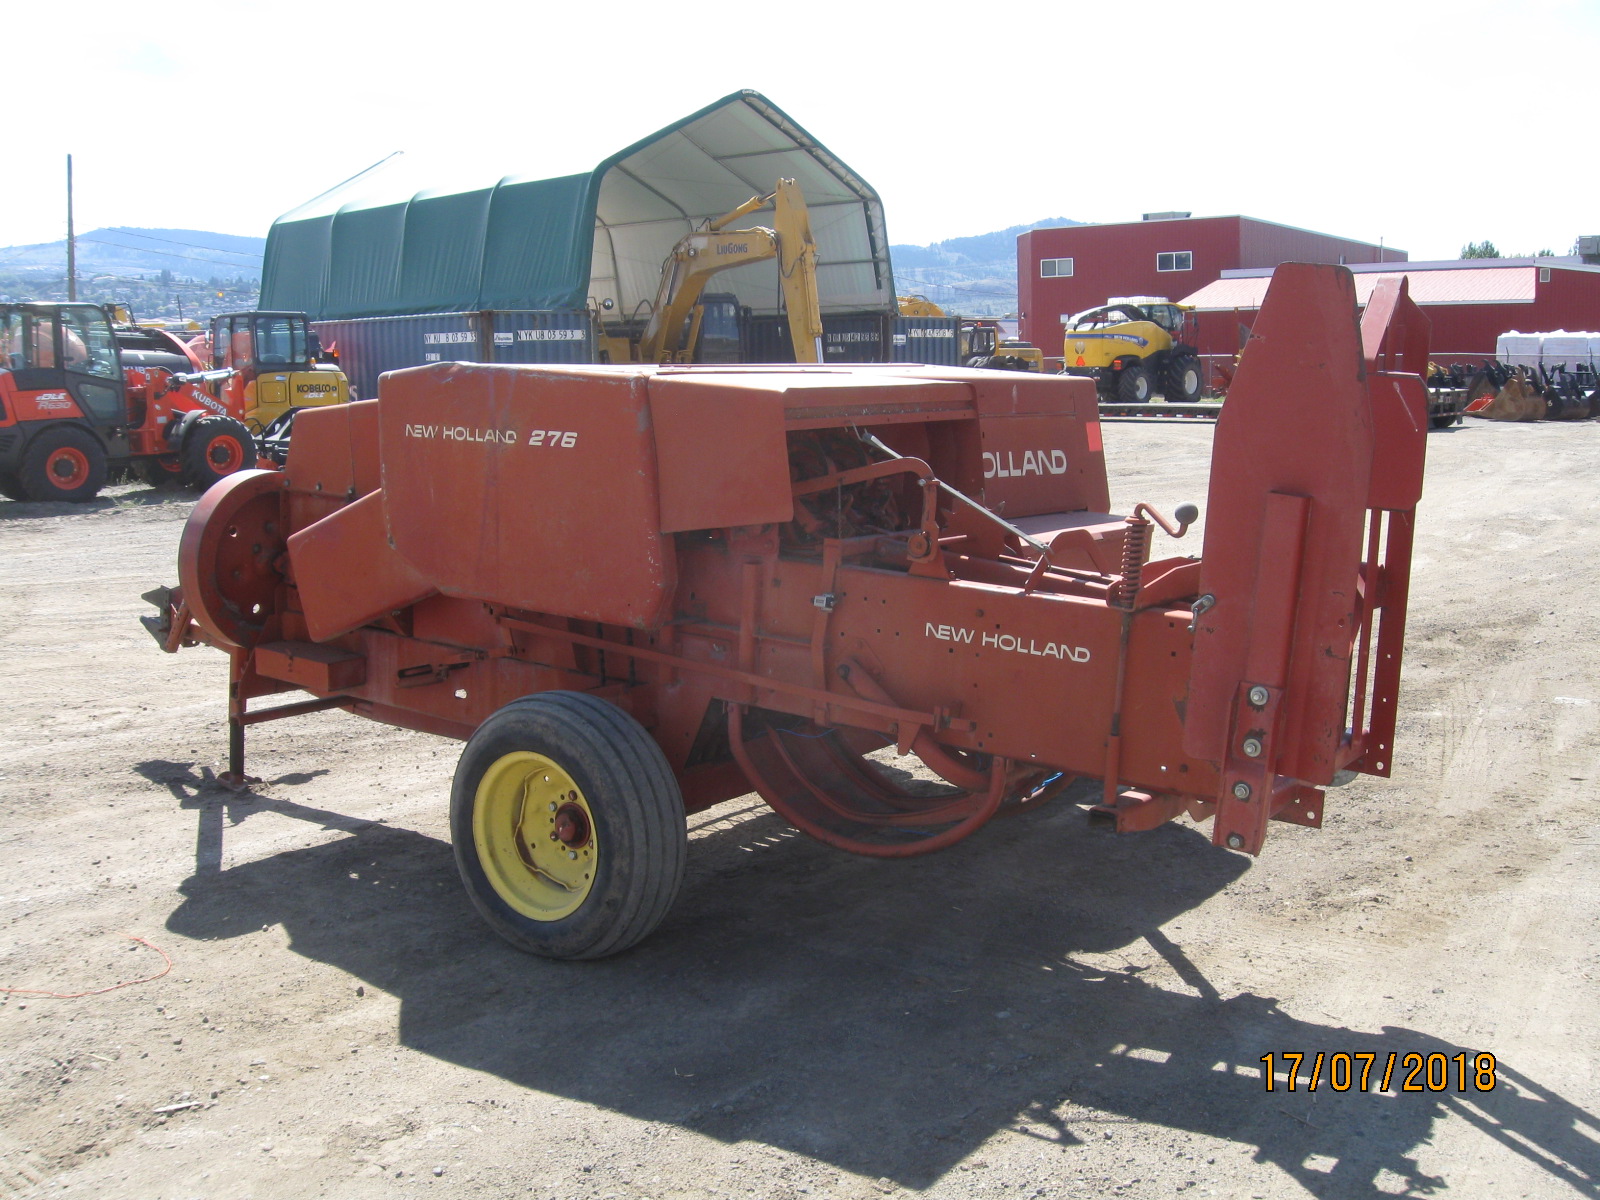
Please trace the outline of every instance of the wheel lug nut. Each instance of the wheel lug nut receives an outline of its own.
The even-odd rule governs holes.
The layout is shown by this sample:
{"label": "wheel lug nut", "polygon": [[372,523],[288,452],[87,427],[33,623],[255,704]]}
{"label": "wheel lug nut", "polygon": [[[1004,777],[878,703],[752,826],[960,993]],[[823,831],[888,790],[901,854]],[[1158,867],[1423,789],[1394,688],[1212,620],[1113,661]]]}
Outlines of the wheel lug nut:
{"label": "wheel lug nut", "polygon": [[567,857],[571,860],[575,860],[577,857],[577,852],[568,850]]}

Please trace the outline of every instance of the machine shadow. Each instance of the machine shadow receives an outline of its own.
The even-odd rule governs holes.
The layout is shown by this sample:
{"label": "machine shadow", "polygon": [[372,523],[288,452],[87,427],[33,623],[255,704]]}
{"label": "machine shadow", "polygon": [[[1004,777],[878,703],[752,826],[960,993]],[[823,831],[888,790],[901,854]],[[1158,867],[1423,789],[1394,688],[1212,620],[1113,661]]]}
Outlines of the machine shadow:
{"label": "machine shadow", "polygon": [[[183,937],[226,939],[281,922],[295,950],[400,998],[399,1040],[409,1048],[528,1087],[724,1140],[765,1142],[859,1174],[925,1189],[1003,1128],[1037,1140],[1055,1179],[1083,1170],[1082,1142],[1119,1136],[1124,1119],[1235,1141],[1324,1197],[1427,1193],[1450,1185],[1421,1171],[1415,1157],[1447,1109],[1583,1194],[1595,1194],[1594,1117],[1503,1065],[1492,1093],[1384,1095],[1263,1089],[1261,1055],[1288,1050],[1475,1054],[1419,1031],[1390,1027],[1378,1035],[1288,1017],[1266,996],[1220,997],[1161,928],[1220,891],[1248,867],[1185,826],[1124,838],[1089,828],[1081,811],[1066,805],[994,824],[956,849],[896,864],[848,857],[800,837],[759,804],[697,820],[685,889],[669,920],[639,949],[602,963],[568,964],[529,958],[503,945],[481,926],[458,886],[450,846],[421,834],[276,801],[175,786],[201,817],[196,868],[167,927]],[[264,810],[351,832],[337,841],[219,870],[223,824]],[[1189,991],[1145,984],[1134,967],[1084,966],[1074,955],[1106,957],[1143,938],[1172,964]]]}
{"label": "machine shadow", "polygon": [[196,497],[194,493],[176,491],[170,488],[156,489],[140,484],[138,490],[118,493],[114,495],[102,493],[89,500],[75,502],[55,500],[35,501],[13,501],[0,499],[0,521],[42,519],[99,512],[120,508],[162,506],[181,504],[192,504]]}

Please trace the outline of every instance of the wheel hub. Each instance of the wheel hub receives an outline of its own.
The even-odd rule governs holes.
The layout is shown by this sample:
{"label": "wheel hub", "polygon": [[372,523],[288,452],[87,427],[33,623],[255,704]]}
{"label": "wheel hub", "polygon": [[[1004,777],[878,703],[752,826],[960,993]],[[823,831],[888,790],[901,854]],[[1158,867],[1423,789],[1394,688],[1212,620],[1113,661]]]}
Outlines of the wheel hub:
{"label": "wheel hub", "polygon": [[88,459],[80,452],[71,448],[63,448],[50,456],[47,465],[47,472],[53,483],[64,489],[70,489],[81,483],[88,473]]}
{"label": "wheel hub", "polygon": [[580,849],[587,845],[590,839],[591,831],[588,815],[584,809],[570,800],[558,808],[555,815],[551,837],[570,849]]}
{"label": "wheel hub", "polygon": [[474,810],[474,837],[483,871],[494,892],[510,907],[533,920],[552,921],[569,915],[581,905],[590,892],[598,862],[593,817],[587,801],[569,774],[553,759],[531,752],[515,752],[502,756],[486,770],[479,783]]}

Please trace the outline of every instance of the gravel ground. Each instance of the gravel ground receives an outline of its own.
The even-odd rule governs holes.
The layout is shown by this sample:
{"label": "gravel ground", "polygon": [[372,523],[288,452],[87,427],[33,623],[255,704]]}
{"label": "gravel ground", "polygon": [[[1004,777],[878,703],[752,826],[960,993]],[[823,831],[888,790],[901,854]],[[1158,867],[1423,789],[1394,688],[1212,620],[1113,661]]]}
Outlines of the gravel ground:
{"label": "gravel ground", "polygon": [[[225,660],[209,649],[162,656],[137,623],[140,591],[170,581],[187,499],[126,486],[85,507],[0,503],[0,685],[9,697],[0,778],[0,986],[76,993],[151,974],[172,958],[164,978],[76,1000],[0,996],[0,1196],[206,1198],[454,1196],[555,1198],[1221,1196],[1600,1195],[1597,1047],[1600,653],[1588,623],[1600,584],[1600,425],[1473,425],[1430,435],[1395,774],[1330,794],[1325,830],[1275,827],[1260,861],[1217,850],[1187,822],[1122,838],[1090,827],[1070,803],[997,824],[945,854],[899,863],[854,860],[798,836],[751,797],[693,818],[689,878],[667,923],[635,952],[590,965],[521,956],[483,929],[459,888],[445,834],[455,744],[330,712],[252,729],[253,790],[236,794],[213,785],[225,759]],[[1116,508],[1205,499],[1209,426],[1129,422],[1105,427]],[[1375,1052],[1371,1090],[1265,1090],[1263,1054]],[[1376,1090],[1389,1054],[1450,1060],[1449,1091]],[[1455,1090],[1455,1054],[1497,1056],[1494,1090]]]}

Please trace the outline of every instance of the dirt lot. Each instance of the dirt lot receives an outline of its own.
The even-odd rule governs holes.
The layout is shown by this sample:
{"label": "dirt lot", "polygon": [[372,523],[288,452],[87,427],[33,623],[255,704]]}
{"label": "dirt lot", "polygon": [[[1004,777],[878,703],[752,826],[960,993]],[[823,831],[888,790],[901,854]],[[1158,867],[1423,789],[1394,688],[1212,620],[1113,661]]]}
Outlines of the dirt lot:
{"label": "dirt lot", "polygon": [[[946,854],[899,864],[853,860],[796,835],[752,799],[695,818],[685,892],[664,926],[637,951],[593,965],[523,957],[483,929],[458,887],[445,830],[455,744],[325,713],[252,730],[254,790],[236,795],[211,782],[225,759],[223,658],[209,649],[163,657],[137,623],[140,591],[170,581],[185,500],[131,487],[84,507],[0,503],[0,685],[8,701],[0,764],[0,985],[77,992],[159,971],[158,946],[175,964],[160,980],[76,1000],[10,996],[0,1003],[0,1195],[165,1198],[454,1196],[559,1198],[1172,1196],[1600,1195],[1600,988],[1600,648],[1591,631],[1600,582],[1600,425],[1473,426],[1431,434],[1395,779],[1360,781],[1331,796],[1324,831],[1277,826],[1259,862],[1219,850],[1187,823],[1124,838],[1088,828],[1080,809],[1064,804],[994,826]],[[1422,1093],[1333,1091],[1265,1092],[1261,1055],[1297,1051],[1497,1055],[1494,1091]],[[1127,424],[1106,427],[1116,506],[1204,501],[1209,427]]]}

